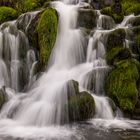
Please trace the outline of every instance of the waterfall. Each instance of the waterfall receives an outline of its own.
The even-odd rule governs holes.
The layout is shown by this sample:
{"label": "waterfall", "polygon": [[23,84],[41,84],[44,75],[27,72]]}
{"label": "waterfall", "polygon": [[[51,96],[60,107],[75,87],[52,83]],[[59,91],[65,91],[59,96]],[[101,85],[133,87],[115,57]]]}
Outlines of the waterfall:
{"label": "waterfall", "polygon": [[[20,22],[18,21],[11,21],[13,22],[8,22],[1,25],[0,28],[0,66],[1,64],[0,71],[1,79],[0,86],[6,86],[11,88],[15,90],[16,92],[24,90],[25,86],[27,86],[28,81],[31,81],[31,78],[33,75],[33,64],[35,67],[35,64],[36,58],[34,50],[29,46],[29,44],[27,36],[20,30],[18,30],[17,26],[17,22]],[[30,78],[28,80],[28,76],[29,76]],[[32,72],[31,70],[32,68]],[[28,75],[32,75],[30,76]]]}
{"label": "waterfall", "polygon": [[[43,131],[52,126],[58,126],[69,122],[68,113],[68,108],[64,108],[66,104],[68,104],[68,94],[66,83],[70,80],[75,80],[79,82],[80,91],[88,91],[93,97],[95,101],[95,119],[99,118],[110,121],[115,119],[120,114],[114,114],[109,99],[105,94],[104,87],[105,78],[111,68],[107,64],[105,57],[106,53],[106,39],[109,33],[118,28],[125,28],[128,22],[131,17],[126,17],[120,25],[116,25],[111,17],[101,15],[100,11],[97,11],[98,15],[97,26],[92,34],[88,36],[88,42],[87,46],[83,38],[85,38],[83,30],[77,27],[78,11],[79,8],[84,8],[84,4],[80,5],[80,3],[73,5],[73,1],[69,1],[63,2],[58,1],[52,2],[52,6],[59,12],[59,26],[58,33],[55,45],[50,58],[48,67],[46,72],[35,82],[34,77],[34,72],[37,62],[36,54],[33,48],[29,45],[28,38],[25,33],[18,29],[17,25],[21,22],[23,17],[25,18],[26,27],[25,30],[26,34],[32,19],[36,17],[33,15],[39,13],[30,13],[30,18],[26,15],[22,15],[19,21],[4,23],[0,28],[0,85],[3,86],[4,84],[9,95],[9,101],[3,105],[0,115],[0,134],[9,134],[17,133],[12,129],[13,125],[17,131],[20,127],[22,131],[33,129],[34,134],[39,128],[43,128]],[[25,93],[16,94],[10,89],[14,89],[16,93],[23,90],[26,86],[30,87],[33,84],[33,88],[29,90]],[[25,54],[19,51],[23,49],[25,50]],[[27,81],[23,84],[19,82],[26,80]]]}

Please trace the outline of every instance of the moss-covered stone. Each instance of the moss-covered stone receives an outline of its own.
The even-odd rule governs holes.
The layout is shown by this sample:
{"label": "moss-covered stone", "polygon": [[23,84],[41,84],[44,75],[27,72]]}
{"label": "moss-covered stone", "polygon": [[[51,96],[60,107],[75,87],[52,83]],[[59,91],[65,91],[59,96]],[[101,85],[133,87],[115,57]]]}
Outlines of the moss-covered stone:
{"label": "moss-covered stone", "polygon": [[3,6],[4,7],[0,7],[0,24],[7,21],[16,19],[18,15],[17,11],[12,8]]}
{"label": "moss-covered stone", "polygon": [[139,26],[140,24],[140,17],[135,17],[132,21],[131,25],[132,23],[132,26]]}
{"label": "moss-covered stone", "polygon": [[58,16],[56,10],[52,9],[53,8],[48,8],[48,9],[44,11],[39,20],[37,28],[38,35],[38,39],[40,52],[40,56],[39,60],[40,64],[40,68],[42,68],[46,66],[47,66],[48,61],[52,50],[55,43],[57,34],[58,20]]}
{"label": "moss-covered stone", "polygon": [[95,11],[91,9],[86,9],[80,8],[82,9],[79,9],[78,13],[78,17],[77,22],[78,20],[77,25],[79,27],[83,27],[87,29],[94,29],[92,28],[96,27],[96,18],[97,16]]}
{"label": "moss-covered stone", "polygon": [[123,42],[124,44],[126,34],[124,29],[117,29],[113,31],[108,34],[107,45],[107,51],[109,51],[113,48],[118,47],[123,47]]}
{"label": "moss-covered stone", "polygon": [[81,92],[79,90],[79,84],[78,82],[73,80],[69,80],[64,87],[64,90],[66,94],[67,92],[68,101],[68,105],[67,103],[66,108],[68,108],[68,112],[69,120],[70,122],[77,121],[81,121],[92,118],[94,116],[95,112],[95,104],[94,99],[89,93],[85,91]]}
{"label": "moss-covered stone", "polygon": [[126,111],[133,112],[134,109],[138,99],[138,96],[137,83],[139,76],[139,71],[138,71],[136,63],[131,59],[126,59],[128,60],[119,61],[121,62],[116,63],[116,68],[112,70],[112,71],[107,78],[106,83],[106,91],[107,93],[115,102],[123,111]]}
{"label": "moss-covered stone", "polygon": [[[117,11],[117,9],[116,11],[114,7],[106,7],[102,9],[101,12],[102,14],[107,15],[112,17],[116,23],[119,23],[123,20],[124,16],[122,11],[119,10]],[[120,11],[121,12],[117,12],[119,11]],[[113,8],[114,8],[114,9],[113,9]]]}
{"label": "moss-covered stone", "polygon": [[92,118],[94,116],[95,112],[95,103],[93,98],[89,93],[84,91],[85,92],[81,92],[76,96],[72,97],[69,101],[68,107],[69,113],[69,120],[72,121],[81,121]]}
{"label": "moss-covered stone", "polygon": [[127,48],[114,48],[109,51],[107,53],[106,57],[108,64],[113,65],[117,62],[119,62],[121,60],[130,59],[132,56],[130,50]]}

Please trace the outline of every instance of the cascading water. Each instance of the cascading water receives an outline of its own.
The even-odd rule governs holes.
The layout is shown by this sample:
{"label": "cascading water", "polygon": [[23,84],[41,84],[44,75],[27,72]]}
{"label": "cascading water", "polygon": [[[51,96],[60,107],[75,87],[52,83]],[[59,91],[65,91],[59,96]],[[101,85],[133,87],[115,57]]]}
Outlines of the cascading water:
{"label": "cascading water", "polygon": [[[33,77],[33,70],[29,70],[34,68],[31,66],[34,65],[35,65],[36,58],[34,50],[31,49],[29,45],[28,40],[26,36],[22,31],[18,30],[16,26],[17,22],[18,21],[12,21],[14,22],[9,22],[5,23],[0,26],[0,47],[1,71],[0,69],[1,77],[1,86],[5,86],[10,87],[16,91],[20,91],[24,90],[25,87],[28,82],[26,81],[30,81],[31,84],[31,77]],[[29,75],[32,75],[29,80],[28,77]],[[27,54],[27,58],[26,56]]]}
{"label": "cascading water", "polygon": [[[99,125],[105,123],[99,123],[96,119],[107,119],[108,122],[115,119],[118,114],[114,115],[111,107],[109,98],[105,97],[104,86],[104,81],[107,74],[110,69],[105,60],[106,51],[106,38],[109,32],[113,31],[114,29],[126,26],[127,22],[129,18],[125,19],[119,26],[115,26],[112,18],[101,15],[99,11],[97,11],[99,18],[97,22],[97,27],[89,38],[88,47],[84,41],[84,35],[82,30],[77,28],[77,22],[78,10],[81,6],[80,4],[72,5],[64,4],[67,3],[74,3],[67,1],[63,3],[58,1],[51,4],[55,7],[59,14],[59,25],[58,34],[54,49],[51,55],[47,71],[33,85],[32,89],[25,94],[24,93],[18,94],[13,94],[9,88],[6,88],[10,99],[3,107],[0,115],[0,135],[32,139],[52,139],[55,132],[58,138],[62,139],[60,134],[70,135],[72,134],[61,127],[62,130],[58,132],[57,127],[61,124],[68,123],[69,120],[68,115],[68,110],[64,107],[68,102],[67,87],[65,88],[66,83],[70,80],[73,79],[79,82],[80,90],[85,90],[90,92],[95,100],[96,107],[95,112],[95,118],[92,124]],[[19,76],[20,78],[19,70],[22,66],[23,62],[27,63],[27,68],[29,80],[28,86],[32,85],[33,82],[34,68],[37,62],[35,52],[29,46],[28,40],[23,32],[19,31],[13,24],[17,21],[8,24],[8,26],[4,25],[1,26],[0,39],[0,84],[10,87],[16,91],[19,91]],[[26,49],[26,54],[23,61],[20,57],[21,55],[18,49],[24,47],[19,42],[25,43]],[[129,121],[121,125],[127,128],[131,128],[131,125],[126,125]],[[27,23],[26,32],[31,20],[27,20],[26,19]],[[8,48],[6,53],[3,49],[3,44],[7,48]],[[14,34],[12,31],[10,26],[14,27]],[[34,19],[34,14],[30,17]],[[104,27],[104,22],[108,23]],[[85,54],[85,47],[87,47],[87,50]],[[94,83],[90,84],[92,80]],[[51,131],[55,131],[53,134]]]}

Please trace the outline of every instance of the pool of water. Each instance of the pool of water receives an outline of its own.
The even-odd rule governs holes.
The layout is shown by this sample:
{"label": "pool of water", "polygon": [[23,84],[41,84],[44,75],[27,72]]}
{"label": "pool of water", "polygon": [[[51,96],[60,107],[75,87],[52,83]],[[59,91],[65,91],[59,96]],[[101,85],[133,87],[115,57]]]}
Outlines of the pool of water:
{"label": "pool of water", "polygon": [[118,120],[105,120],[96,119],[85,122],[81,122],[73,124],[62,126],[55,126],[43,127],[27,126],[15,125],[7,126],[1,123],[0,128],[0,140],[140,140],[140,121]]}

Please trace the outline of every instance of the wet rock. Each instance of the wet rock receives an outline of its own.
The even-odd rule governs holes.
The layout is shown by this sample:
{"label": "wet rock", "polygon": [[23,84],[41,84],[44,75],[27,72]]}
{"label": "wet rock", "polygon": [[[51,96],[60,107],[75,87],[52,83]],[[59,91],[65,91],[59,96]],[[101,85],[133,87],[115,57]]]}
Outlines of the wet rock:
{"label": "wet rock", "polygon": [[7,100],[7,95],[5,90],[5,86],[4,86],[0,88],[0,109],[1,109],[3,105]]}
{"label": "wet rock", "polygon": [[107,6],[109,6],[113,5],[114,1],[115,0],[91,0],[91,4],[93,8],[94,7],[96,9],[101,9]]}
{"label": "wet rock", "polygon": [[115,48],[111,49],[111,50],[107,52],[106,58],[109,65],[113,65],[117,62],[123,60],[132,58],[132,55],[129,49],[127,48]]}
{"label": "wet rock", "polygon": [[38,69],[42,69],[46,67],[47,66],[50,55],[55,43],[57,34],[58,22],[58,15],[56,10],[51,8],[49,8],[45,10],[42,14],[39,20],[37,27],[38,40],[39,46],[39,60],[40,68]]}
{"label": "wet rock", "polygon": [[89,119],[93,117],[95,113],[95,104],[94,99],[89,93],[85,91],[81,92],[79,92],[79,86],[78,82],[74,81],[75,80],[71,80],[67,82],[67,86],[68,100],[68,112],[69,120],[70,122],[77,121],[81,121]]}
{"label": "wet rock", "polygon": [[88,92],[84,91],[85,92],[80,92],[78,96],[72,97],[69,101],[68,107],[69,111],[69,120],[72,121],[81,121],[89,119],[93,117],[95,113],[95,103],[93,98]]}
{"label": "wet rock", "polygon": [[106,83],[106,93],[107,93],[109,97],[111,97],[116,104],[125,112],[127,112],[131,113],[134,111],[136,103],[137,103],[138,97],[138,93],[137,84],[139,77],[139,73],[137,65],[134,60],[130,59],[126,59],[128,60],[123,60],[118,62],[115,67],[112,71],[107,78]]}
{"label": "wet rock", "polygon": [[36,29],[38,22],[40,16],[43,11],[38,12],[40,11],[32,13],[26,13],[22,15],[17,19],[17,23],[15,24],[17,24],[17,28],[25,33],[28,38],[30,46],[32,46],[34,48],[39,50],[38,39],[38,34]]}
{"label": "wet rock", "polygon": [[92,28],[96,27],[96,21],[97,15],[95,11],[91,9],[86,9],[80,8],[78,12],[78,16],[77,25],[78,27],[82,27],[88,29],[94,29]]}
{"label": "wet rock", "polygon": [[111,50],[113,48],[119,47],[123,47],[123,42],[124,44],[126,34],[124,29],[117,29],[109,33],[107,41],[107,51]]}

